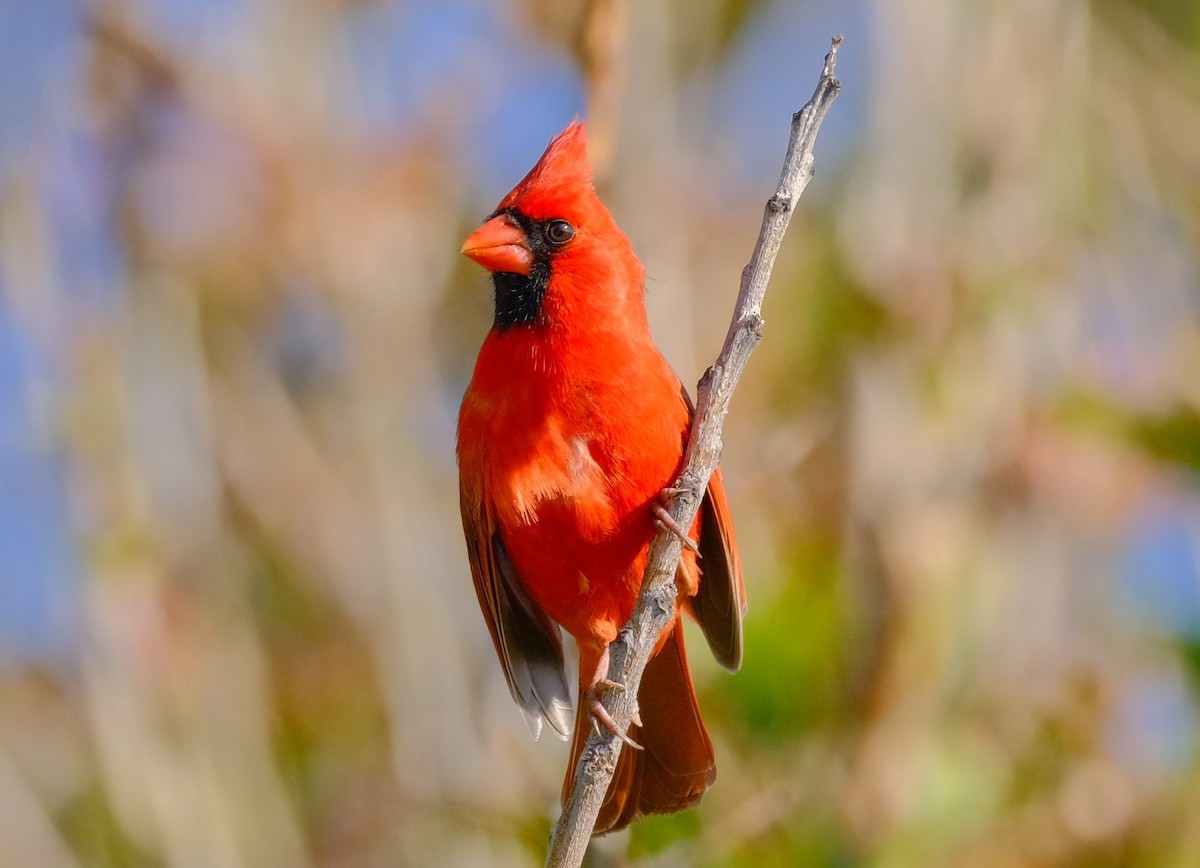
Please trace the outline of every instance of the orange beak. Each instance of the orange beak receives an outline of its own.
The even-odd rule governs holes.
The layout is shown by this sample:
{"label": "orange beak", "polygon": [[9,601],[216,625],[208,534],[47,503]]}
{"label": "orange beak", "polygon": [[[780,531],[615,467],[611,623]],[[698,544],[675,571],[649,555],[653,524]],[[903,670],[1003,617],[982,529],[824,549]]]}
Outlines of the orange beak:
{"label": "orange beak", "polygon": [[462,253],[490,271],[529,275],[532,269],[533,257],[524,231],[510,221],[506,215],[502,214],[487,221],[466,239],[461,249]]}

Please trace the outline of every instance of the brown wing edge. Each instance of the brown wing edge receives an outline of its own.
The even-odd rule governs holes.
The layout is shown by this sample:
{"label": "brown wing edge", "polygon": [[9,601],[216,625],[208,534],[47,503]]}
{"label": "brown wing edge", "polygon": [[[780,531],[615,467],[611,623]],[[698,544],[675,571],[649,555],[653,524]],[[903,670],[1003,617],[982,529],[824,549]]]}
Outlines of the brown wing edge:
{"label": "brown wing edge", "polygon": [[701,528],[699,541],[701,578],[697,594],[690,600],[692,612],[717,662],[728,671],[735,672],[740,668],[743,654],[743,619],[747,608],[744,581],[726,495],[719,467],[711,479],[701,506]]}
{"label": "brown wing edge", "polygon": [[460,489],[463,521],[472,576],[478,600],[514,701],[518,704],[534,738],[539,737],[543,718],[563,740],[571,733],[572,705],[566,679],[564,656],[559,628],[529,598],[519,580],[498,532],[492,529],[490,521],[469,503],[465,489]]}
{"label": "brown wing edge", "polygon": [[[743,653],[743,633],[742,624],[747,608],[745,586],[733,528],[732,518],[725,494],[721,470],[718,466],[711,478],[700,510],[701,528],[699,541],[701,578],[697,594],[687,602],[717,662],[728,671],[735,672],[740,669]],[[691,416],[695,408],[686,389],[681,383],[680,394]]]}

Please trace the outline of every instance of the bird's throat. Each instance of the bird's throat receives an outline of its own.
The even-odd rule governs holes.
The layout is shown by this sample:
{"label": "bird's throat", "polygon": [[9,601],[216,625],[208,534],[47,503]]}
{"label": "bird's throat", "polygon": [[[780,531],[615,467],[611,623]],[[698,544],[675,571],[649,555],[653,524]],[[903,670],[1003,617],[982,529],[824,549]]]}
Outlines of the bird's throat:
{"label": "bird's throat", "polygon": [[543,305],[549,281],[549,264],[536,258],[529,275],[504,272],[493,273],[492,278],[494,287],[495,303],[494,328],[502,330],[517,327],[535,326],[544,322]]}

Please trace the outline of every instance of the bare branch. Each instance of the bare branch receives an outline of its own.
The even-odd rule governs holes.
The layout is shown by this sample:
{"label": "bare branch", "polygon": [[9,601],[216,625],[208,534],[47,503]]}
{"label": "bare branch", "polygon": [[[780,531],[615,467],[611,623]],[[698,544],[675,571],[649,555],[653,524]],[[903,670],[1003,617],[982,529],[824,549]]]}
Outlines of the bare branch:
{"label": "bare branch", "polygon": [[[732,394],[762,333],[761,305],[777,254],[795,206],[813,173],[813,149],[818,130],[839,90],[834,68],[841,37],[834,38],[813,98],[793,118],[787,153],[778,187],[766,204],[762,226],[751,260],[742,273],[740,289],[730,328],[718,359],[701,380],[683,471],[673,486],[685,491],[672,500],[670,514],[681,527],[691,527],[722,450],[721,431]],[[622,732],[632,721],[641,677],[655,644],[675,613],[675,575],[681,559],[681,543],[675,534],[661,529],[652,541],[641,593],[631,618],[611,646],[608,678],[626,688],[607,690],[602,703]],[[573,868],[580,865],[615,768],[623,742],[616,736],[596,727],[579,759],[572,789],[552,837],[546,865],[550,868]]]}

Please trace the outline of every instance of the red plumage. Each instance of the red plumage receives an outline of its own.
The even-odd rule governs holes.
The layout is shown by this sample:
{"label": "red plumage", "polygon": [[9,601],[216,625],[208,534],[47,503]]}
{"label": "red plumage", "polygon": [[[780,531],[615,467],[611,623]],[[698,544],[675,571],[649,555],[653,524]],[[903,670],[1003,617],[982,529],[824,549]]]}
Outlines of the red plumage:
{"label": "red plumage", "polygon": [[[543,719],[566,736],[569,707],[558,626],[573,634],[580,648],[580,705],[584,706],[598,666],[636,602],[655,525],[653,507],[679,470],[692,410],[684,389],[651,339],[643,300],[644,270],[627,240],[593,190],[584,126],[575,122],[553,140],[537,164],[462,249],[494,273],[497,321],[485,340],[461,408],[458,433],[461,506],[475,589],[513,695],[537,732]],[[647,669],[638,697],[642,724],[628,734],[646,750],[624,749],[597,825],[597,833],[623,827],[641,815],[693,806],[716,776],[712,746],[700,716],[686,661],[681,625],[674,623]],[[691,537],[698,540],[703,573],[687,550],[676,581],[719,661],[729,669],[740,665],[744,585],[719,470],[712,480]],[[574,724],[573,762],[590,729],[586,709]]]}

